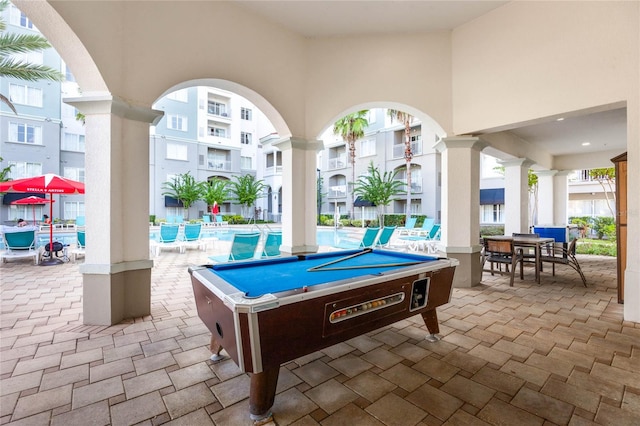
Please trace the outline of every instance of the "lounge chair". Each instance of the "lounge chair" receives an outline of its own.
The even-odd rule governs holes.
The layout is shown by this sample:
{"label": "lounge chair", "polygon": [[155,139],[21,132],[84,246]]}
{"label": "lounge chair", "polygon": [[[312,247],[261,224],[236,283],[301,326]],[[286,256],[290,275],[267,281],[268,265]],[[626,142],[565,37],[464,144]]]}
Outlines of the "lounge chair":
{"label": "lounge chair", "polygon": [[3,235],[5,250],[0,253],[0,258],[4,264],[9,259],[26,258],[33,257],[36,265],[39,263],[39,251],[36,245],[36,232],[35,227],[29,227],[33,229],[26,230],[22,230],[22,228],[12,229],[3,229]]}
{"label": "lounge chair", "polygon": [[404,241],[408,248],[412,250],[422,250],[426,249],[430,252],[435,252],[435,242],[439,240],[441,228],[441,224],[435,224],[431,229],[428,235],[410,235],[399,238]]}
{"label": "lounge chair", "polygon": [[207,214],[206,214],[202,216],[203,224],[205,227],[214,226],[215,224],[211,221],[211,217]]}
{"label": "lounge chair", "polygon": [[73,262],[75,263],[76,261],[78,256],[84,256],[85,254],[85,232],[84,230],[82,231],[77,231],[76,233],[77,239],[76,246],[75,248],[71,250],[71,257]]}
{"label": "lounge chair", "polygon": [[84,227],[85,225],[85,216],[77,216],[75,220],[75,223],[76,227]]}
{"label": "lounge chair", "polygon": [[255,254],[261,234],[258,232],[254,233],[235,233],[232,240],[229,254],[220,256],[210,256],[209,259],[216,263],[220,263],[244,260],[249,260],[254,258]]}
{"label": "lounge chair", "polygon": [[202,228],[202,223],[187,223],[184,225],[183,246],[185,248],[196,248],[202,250],[206,249],[206,242],[202,238],[201,234]]}
{"label": "lounge chair", "polygon": [[155,245],[155,254],[157,257],[162,249],[173,249],[178,248],[181,253],[184,251],[184,246],[182,240],[181,242],[178,235],[180,229],[180,225],[175,224],[171,224],[161,223],[160,227],[160,231],[159,238]]}
{"label": "lounge chair", "polygon": [[366,228],[365,233],[361,241],[360,240],[359,248],[372,248],[376,242],[377,238],[380,229],[379,227],[371,228]]}
{"label": "lounge chair", "polygon": [[385,226],[379,234],[378,233],[377,239],[374,244],[374,247],[381,248],[386,248],[390,247],[390,241],[392,236],[396,229],[396,226]]}
{"label": "lounge chair", "polygon": [[417,219],[418,218],[410,217],[406,222],[404,227],[398,227],[399,235],[409,235],[410,231],[414,230]]}
{"label": "lounge chair", "polygon": [[425,218],[421,227],[419,228],[415,228],[414,230],[410,230],[409,233],[411,235],[421,235],[425,236],[430,234],[431,230],[435,224],[435,219],[431,218]]}
{"label": "lounge chair", "polygon": [[216,221],[217,222],[215,222],[217,226],[227,226],[228,224],[228,222],[223,220],[223,219],[222,215],[216,215],[215,217]]}
{"label": "lounge chair", "polygon": [[281,256],[280,247],[282,243],[282,232],[277,232],[271,231],[266,234],[262,251],[262,258],[268,258]]}

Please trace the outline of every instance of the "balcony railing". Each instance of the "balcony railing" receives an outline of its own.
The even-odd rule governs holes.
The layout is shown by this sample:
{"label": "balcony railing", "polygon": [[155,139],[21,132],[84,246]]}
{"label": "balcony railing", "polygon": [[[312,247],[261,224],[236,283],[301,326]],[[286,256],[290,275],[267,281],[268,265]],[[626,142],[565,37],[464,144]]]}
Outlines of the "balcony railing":
{"label": "balcony railing", "polygon": [[[422,193],[423,189],[422,184],[422,179],[420,178],[416,178],[412,176],[411,189],[411,193],[413,194],[418,193]],[[404,179],[397,179],[404,184],[402,189],[406,191],[407,189],[407,180],[406,178]]]}
{"label": "balcony railing", "polygon": [[265,175],[270,175],[281,174],[283,170],[283,167],[280,165],[276,166],[267,166],[265,169]]}
{"label": "balcony railing", "polygon": [[340,156],[342,157],[329,158],[328,163],[328,167],[330,170],[334,169],[338,169],[345,168],[347,164],[346,157],[347,156]]}
{"label": "balcony railing", "polygon": [[329,198],[335,198],[346,197],[347,195],[347,189],[346,185],[335,185],[337,186],[332,186],[329,188],[328,195]]}
{"label": "balcony railing", "polygon": [[[392,154],[394,159],[400,158],[404,158],[405,150],[405,144],[404,143],[400,144],[395,144],[393,147],[393,152]],[[416,142],[412,142],[411,145],[412,154],[413,156],[422,154],[422,145],[420,140]]]}
{"label": "balcony railing", "polygon": [[231,161],[227,160],[208,160],[208,169],[222,171],[231,171]]}

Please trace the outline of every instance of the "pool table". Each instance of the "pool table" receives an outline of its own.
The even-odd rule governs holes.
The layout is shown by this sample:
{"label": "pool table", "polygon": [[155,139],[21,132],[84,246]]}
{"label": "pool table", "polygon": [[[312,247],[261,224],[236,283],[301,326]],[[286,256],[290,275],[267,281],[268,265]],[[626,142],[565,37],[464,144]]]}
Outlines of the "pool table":
{"label": "pool table", "polygon": [[384,250],[365,249],[332,252],[212,265],[189,267],[198,315],[212,333],[211,348],[214,353],[212,360],[222,359],[220,353],[223,348],[243,372],[251,373],[249,406],[251,418],[257,422],[269,418],[275,397],[279,368],[281,364],[420,313],[430,334],[425,337],[433,339],[439,331],[436,308],[450,301],[454,271],[458,260]]}

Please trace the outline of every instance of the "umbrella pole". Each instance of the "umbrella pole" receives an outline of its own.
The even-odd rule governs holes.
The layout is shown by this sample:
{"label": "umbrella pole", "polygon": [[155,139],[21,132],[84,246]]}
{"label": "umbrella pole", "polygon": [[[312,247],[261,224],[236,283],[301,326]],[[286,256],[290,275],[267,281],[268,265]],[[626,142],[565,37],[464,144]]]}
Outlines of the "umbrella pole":
{"label": "umbrella pole", "polygon": [[50,236],[49,244],[48,246],[49,258],[40,262],[40,265],[45,266],[49,266],[61,264],[64,262],[59,259],[53,257],[53,209],[53,193],[50,193],[50,213],[49,218],[51,222],[49,225],[50,232],[49,230]]}

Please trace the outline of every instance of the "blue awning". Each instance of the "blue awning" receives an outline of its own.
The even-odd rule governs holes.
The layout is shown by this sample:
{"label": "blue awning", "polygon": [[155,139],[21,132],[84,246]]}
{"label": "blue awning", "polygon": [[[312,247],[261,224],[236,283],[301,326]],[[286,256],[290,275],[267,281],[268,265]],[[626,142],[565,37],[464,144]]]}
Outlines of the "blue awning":
{"label": "blue awning", "polygon": [[498,188],[494,189],[480,189],[480,205],[493,205],[504,204],[504,188]]}
{"label": "blue awning", "polygon": [[182,201],[169,196],[165,196],[165,207],[184,207]]}

